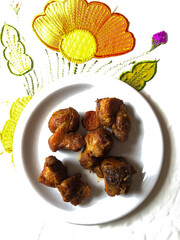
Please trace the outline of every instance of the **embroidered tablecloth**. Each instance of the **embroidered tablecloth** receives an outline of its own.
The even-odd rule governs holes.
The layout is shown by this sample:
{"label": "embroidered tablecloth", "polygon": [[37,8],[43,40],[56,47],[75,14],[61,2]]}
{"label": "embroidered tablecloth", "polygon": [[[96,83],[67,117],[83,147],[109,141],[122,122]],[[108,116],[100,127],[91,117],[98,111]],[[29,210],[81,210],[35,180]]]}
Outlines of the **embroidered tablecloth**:
{"label": "embroidered tablecloth", "polygon": [[[116,239],[180,239],[180,212],[179,208],[180,200],[180,168],[178,143],[180,130],[179,125],[179,57],[180,49],[179,45],[180,33],[178,29],[180,21],[178,0],[168,1],[155,1],[145,2],[141,0],[131,1],[114,1],[92,2],[84,0],[49,1],[31,0],[33,1],[10,0],[1,2],[0,13],[1,40],[0,47],[0,155],[1,170],[0,177],[1,186],[0,209],[0,238],[4,240],[8,239],[28,239],[35,240],[58,239],[96,239],[100,238],[107,239],[111,238]],[[46,207],[46,203],[36,194],[32,194],[18,174],[18,162],[22,159],[14,159],[13,154],[13,139],[17,123],[24,109],[34,96],[50,84],[60,82],[68,76],[73,76],[88,76],[94,74],[105,75],[130,85],[146,99],[154,111],[161,127],[164,143],[163,164],[160,176],[155,187],[147,199],[134,211],[122,218],[105,224],[88,226],[67,223],[63,218],[54,217]],[[150,122],[149,127],[153,129]]]}

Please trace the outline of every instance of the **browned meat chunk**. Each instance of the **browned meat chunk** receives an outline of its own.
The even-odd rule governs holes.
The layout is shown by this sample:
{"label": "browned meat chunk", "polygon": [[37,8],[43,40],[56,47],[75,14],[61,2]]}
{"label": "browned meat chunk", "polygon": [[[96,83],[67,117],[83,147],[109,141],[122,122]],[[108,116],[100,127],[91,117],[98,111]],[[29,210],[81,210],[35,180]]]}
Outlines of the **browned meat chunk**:
{"label": "browned meat chunk", "polygon": [[89,111],[87,112],[86,112],[83,118],[83,124],[84,128],[88,131],[91,131],[96,129],[101,126],[100,125],[96,112],[97,111]]}
{"label": "browned meat chunk", "polygon": [[79,162],[80,162],[81,166],[86,169],[92,170],[94,166],[100,163],[99,158],[91,157],[89,153],[85,150],[83,151],[82,151]]}
{"label": "browned meat chunk", "polygon": [[99,165],[95,165],[92,170],[97,176],[97,177],[102,178],[104,178],[103,172],[102,171],[100,163]]}
{"label": "browned meat chunk", "polygon": [[103,128],[99,128],[90,132],[85,136],[86,148],[85,148],[89,155],[93,157],[101,157],[105,156],[109,153],[113,146],[113,141],[111,133],[109,130]]}
{"label": "browned meat chunk", "polygon": [[39,182],[44,184],[50,187],[57,187],[55,186],[61,183],[61,181],[62,181],[67,178],[67,171],[66,167],[62,164],[62,162],[55,157],[54,156],[50,156],[45,159],[44,167],[38,179]]}
{"label": "browned meat chunk", "polygon": [[81,154],[80,160],[79,161],[82,167],[89,170],[94,172],[99,178],[103,178],[103,175],[101,170],[100,165],[102,158],[92,157],[90,156],[86,150],[84,150]]}
{"label": "browned meat chunk", "polygon": [[127,114],[126,107],[123,103],[121,109],[118,113],[117,113],[115,121],[113,125],[112,126],[112,130],[114,134],[114,135],[120,142],[124,142],[127,141],[130,129],[130,125],[131,117]]}
{"label": "browned meat chunk", "polygon": [[62,134],[62,131],[61,126],[57,128],[54,134],[50,137],[48,141],[50,149],[54,152],[61,149],[66,149],[71,150],[76,152],[83,148],[84,144],[85,146],[85,141],[83,137],[80,133],[76,132],[66,133]]}
{"label": "browned meat chunk", "polygon": [[99,178],[102,178],[103,176],[100,166],[103,157],[105,157],[109,153],[113,146],[113,140],[111,134],[112,133],[108,130],[103,128],[99,128],[95,130],[88,133],[87,134],[85,137],[86,145],[84,150],[82,151],[81,156],[79,161],[82,167],[89,170],[94,172],[95,173],[96,173]]}
{"label": "browned meat chunk", "polygon": [[76,132],[75,132],[79,126],[79,116],[78,112],[74,109],[73,108],[69,108],[67,109],[63,109],[58,111],[53,114],[49,121],[49,127],[51,131],[54,131],[48,141],[50,149],[54,152],[61,149],[66,149],[71,150],[76,152],[80,150],[85,144],[84,138],[83,137],[80,133]]}
{"label": "browned meat chunk", "polygon": [[103,98],[101,99],[97,99],[96,102],[96,112],[101,126],[110,127],[114,122],[116,115],[119,110],[121,105],[123,102],[122,100],[115,98]]}
{"label": "browned meat chunk", "polygon": [[80,204],[84,199],[89,197],[90,195],[90,187],[86,184],[81,181],[81,174],[79,173],[75,175],[68,178],[61,182],[61,184],[57,186],[57,187],[61,194],[64,202],[69,202],[75,206]]}
{"label": "browned meat chunk", "polygon": [[131,167],[127,161],[127,160],[122,157],[109,157],[105,159],[104,159],[101,164],[101,168],[104,176],[105,186],[105,190],[109,196],[113,196],[122,194],[126,194],[129,190],[131,183],[131,175],[132,175],[131,171]]}
{"label": "browned meat chunk", "polygon": [[62,124],[67,123],[64,126],[66,133],[67,131],[69,132],[76,131],[79,127],[80,116],[79,116],[78,112],[74,109],[70,107],[68,108],[59,110],[53,113],[48,123],[48,124],[50,131],[54,133],[58,126]]}

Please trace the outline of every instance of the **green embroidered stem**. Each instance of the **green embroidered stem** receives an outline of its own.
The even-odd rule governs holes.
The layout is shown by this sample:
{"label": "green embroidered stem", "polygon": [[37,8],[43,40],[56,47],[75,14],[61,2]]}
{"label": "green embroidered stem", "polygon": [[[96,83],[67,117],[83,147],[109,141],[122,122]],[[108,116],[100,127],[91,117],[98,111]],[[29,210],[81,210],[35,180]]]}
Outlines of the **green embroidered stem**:
{"label": "green embroidered stem", "polygon": [[49,63],[49,69],[50,73],[51,81],[54,81],[52,71],[52,67],[51,62],[48,51],[46,48],[45,51],[47,55]]}
{"label": "green embroidered stem", "polygon": [[92,71],[91,70],[95,65],[98,61],[99,60],[95,60],[95,62],[91,65],[87,71],[88,72]]}
{"label": "green embroidered stem", "polygon": [[62,79],[64,76],[64,69],[65,61],[63,57],[62,58],[62,64],[63,62],[62,67]]}
{"label": "green embroidered stem", "polygon": [[59,57],[58,53],[56,53],[57,61],[57,79],[59,79],[59,66],[60,68],[59,61]]}
{"label": "green embroidered stem", "polygon": [[40,76],[41,81],[40,79],[41,84],[40,88],[42,88],[44,85],[44,81],[41,70],[40,73],[39,72]]}
{"label": "green embroidered stem", "polygon": [[116,70],[114,74],[110,74],[113,76],[119,72],[117,71],[119,71],[125,67],[129,65],[134,64],[138,58],[142,57],[150,53],[150,51],[147,51],[143,53],[138,56],[131,58],[126,60],[121,63],[119,63],[112,67],[106,70],[104,73],[105,74],[109,73],[109,72],[114,70],[119,67],[121,67],[117,70]]}
{"label": "green embroidered stem", "polygon": [[37,90],[38,90],[40,86],[38,78],[35,70],[33,70],[34,75],[36,80],[37,86],[36,84]]}
{"label": "green embroidered stem", "polygon": [[87,64],[85,63],[82,68],[81,71],[82,74]]}
{"label": "green embroidered stem", "polygon": [[120,72],[123,68],[132,64],[135,64],[136,62],[137,61],[132,61],[132,62],[122,65],[123,66],[119,68],[112,74],[110,75],[113,76],[114,76],[119,73],[119,70]]}
{"label": "green embroidered stem", "polygon": [[67,63],[68,67],[68,75],[69,75],[71,67],[71,62],[69,62]]}
{"label": "green embroidered stem", "polygon": [[[128,60],[124,61],[123,63],[119,63],[114,66],[111,67],[104,72],[104,74],[108,74],[107,73],[112,71],[118,67],[121,66],[121,70],[123,67],[125,62],[130,61]],[[128,65],[127,63],[126,66]]]}
{"label": "green embroidered stem", "polygon": [[103,68],[112,63],[112,59],[111,61],[103,65],[97,69],[95,73],[99,73]]}
{"label": "green embroidered stem", "polygon": [[28,80],[25,74],[24,77],[26,82],[27,83],[23,85],[25,86],[26,90],[28,96],[31,96],[31,92]]}
{"label": "green embroidered stem", "polygon": [[35,93],[35,90],[34,85],[33,78],[29,72],[28,76],[29,75],[31,82],[32,90],[31,91],[32,95],[31,95],[32,97]]}
{"label": "green embroidered stem", "polygon": [[74,72],[72,73],[77,74],[78,66],[80,65],[76,64],[75,63]]}

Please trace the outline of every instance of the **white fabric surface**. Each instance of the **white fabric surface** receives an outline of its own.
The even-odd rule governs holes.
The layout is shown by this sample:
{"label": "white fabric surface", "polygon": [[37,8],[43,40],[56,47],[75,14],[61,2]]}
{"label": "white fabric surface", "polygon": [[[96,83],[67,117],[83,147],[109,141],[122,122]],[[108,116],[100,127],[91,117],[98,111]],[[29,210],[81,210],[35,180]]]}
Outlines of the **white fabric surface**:
{"label": "white fabric surface", "polygon": [[[6,153],[0,154],[0,161],[1,165],[0,178],[1,193],[0,200],[0,239],[4,240],[17,239],[36,240],[63,239],[68,240],[97,239],[152,240],[166,239],[175,240],[180,239],[180,162],[179,160],[180,154],[178,145],[180,141],[180,128],[179,101],[180,103],[179,84],[180,79],[179,70],[180,36],[179,25],[180,21],[179,8],[179,0],[174,0],[170,1],[154,0],[147,2],[142,0],[130,1],[115,1],[111,2],[106,0],[112,10],[117,7],[116,11],[124,14],[130,21],[130,28],[136,37],[136,46],[130,57],[139,55],[148,49],[151,43],[151,38],[154,33],[164,30],[168,33],[168,40],[167,44],[160,46],[150,54],[141,58],[140,60],[153,59],[159,59],[157,73],[155,77],[146,86],[140,93],[145,97],[154,110],[160,123],[162,129],[164,140],[164,158],[163,165],[160,177],[154,189],[150,195],[141,206],[131,213],[123,218],[106,224],[87,226],[71,224],[63,221],[63,219],[54,218],[51,212],[45,210],[45,203],[37,196],[31,193],[23,184],[22,179],[18,177],[16,166],[14,168],[11,163],[11,155]],[[31,29],[31,22],[35,14],[41,12],[46,1],[33,0],[29,1],[22,1],[22,5],[18,17],[14,14],[10,4],[10,0],[1,2],[0,13],[0,22],[2,27],[5,22],[18,28],[20,32],[25,40],[27,53],[35,60],[41,57],[38,52],[38,46],[43,46],[38,42]],[[2,129],[4,122],[9,118],[9,110],[12,102],[17,98],[26,94],[23,84],[23,77],[16,77],[9,73],[4,59],[2,53],[2,44],[0,48],[0,98],[1,102],[0,107],[0,129]],[[33,44],[37,41],[37,47]]]}

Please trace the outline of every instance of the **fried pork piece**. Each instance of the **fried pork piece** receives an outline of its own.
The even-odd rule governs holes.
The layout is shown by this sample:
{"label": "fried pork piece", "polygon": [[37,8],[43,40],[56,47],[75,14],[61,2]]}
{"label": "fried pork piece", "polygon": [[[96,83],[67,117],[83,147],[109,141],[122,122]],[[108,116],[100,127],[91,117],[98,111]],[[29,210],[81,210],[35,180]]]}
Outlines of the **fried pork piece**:
{"label": "fried pork piece", "polygon": [[96,174],[99,178],[103,178],[103,175],[101,170],[100,165],[102,158],[93,157],[89,155],[89,153],[85,150],[83,151],[82,151],[79,161],[82,167],[91,171],[95,173],[96,173]]}
{"label": "fried pork piece", "polygon": [[39,182],[44,184],[50,187],[57,187],[55,186],[61,183],[61,181],[62,181],[68,177],[67,173],[67,169],[66,168],[62,163],[62,162],[55,157],[54,156],[50,156],[45,159],[44,167],[38,179]]}
{"label": "fried pork piece", "polygon": [[102,171],[100,163],[99,165],[95,165],[92,170],[97,176],[97,177],[102,178],[104,178],[103,172]]}
{"label": "fried pork piece", "polygon": [[75,175],[70,177],[69,177],[63,181],[62,181],[60,185],[57,186],[58,189],[62,196],[64,202],[69,202],[75,206],[80,204],[84,199],[89,197],[90,195],[90,187],[86,184],[81,181],[81,174],[79,173]]}
{"label": "fried pork piece", "polygon": [[96,102],[96,113],[100,123],[100,126],[111,127],[114,122],[116,115],[119,110],[121,105],[123,102],[122,100],[115,98],[104,98],[100,99],[97,99]]}
{"label": "fried pork piece", "polygon": [[129,190],[131,183],[131,177],[132,173],[131,171],[131,167],[125,158],[121,157],[108,157],[101,162],[101,168],[104,176],[105,186],[105,190],[109,196],[113,197],[113,196],[122,194],[126,194]]}
{"label": "fried pork piece", "polygon": [[123,104],[122,104],[119,112],[117,113],[115,121],[113,125],[112,124],[112,129],[113,133],[116,138],[117,139],[121,142],[123,142],[127,141],[130,129],[130,124],[131,118],[127,113],[126,106]]}
{"label": "fried pork piece", "polygon": [[96,129],[100,127],[100,125],[99,120],[97,116],[96,111],[90,111],[86,112],[83,118],[83,121],[82,122],[84,127],[87,131],[91,131]]}
{"label": "fried pork piece", "polygon": [[89,170],[94,172],[100,178],[104,177],[103,176],[100,166],[103,157],[105,157],[109,153],[113,146],[113,140],[111,134],[112,133],[108,130],[103,128],[99,128],[95,130],[90,132],[85,136],[85,140],[86,144],[85,148],[82,152],[79,161],[82,167]]}
{"label": "fried pork piece", "polygon": [[68,129],[68,132],[72,132],[76,131],[79,127],[80,117],[77,111],[73,108],[69,107],[70,108],[63,109],[57,110],[59,111],[54,112],[49,120],[48,124],[50,131],[54,133],[58,126],[62,124],[66,123],[66,125],[64,125],[64,128]]}
{"label": "fried pork piece", "polygon": [[53,114],[49,121],[49,126],[50,130],[55,132],[49,137],[48,141],[50,149],[54,152],[61,149],[66,149],[71,150],[76,152],[80,150],[85,144],[84,138],[83,137],[80,133],[76,132],[75,132],[79,126],[79,115],[76,110],[72,108],[67,108],[69,109],[63,109],[58,111]]}
{"label": "fried pork piece", "polygon": [[92,131],[86,134],[85,138],[86,146],[85,148],[88,153],[91,157],[103,157],[107,155],[109,153],[113,146],[113,139],[110,131],[106,129],[102,128],[98,128],[98,129]]}
{"label": "fried pork piece", "polygon": [[78,150],[82,149],[85,144],[85,141],[83,137],[80,133],[76,132],[66,133],[65,134],[61,126],[59,126],[53,134],[48,140],[49,146],[52,151],[55,152],[58,150],[62,149],[66,149],[71,150],[75,152],[80,151]]}
{"label": "fried pork piece", "polygon": [[100,164],[100,159],[95,157],[90,156],[89,152],[85,150],[83,152],[82,150],[79,161],[82,167],[86,169],[92,170],[95,165]]}

